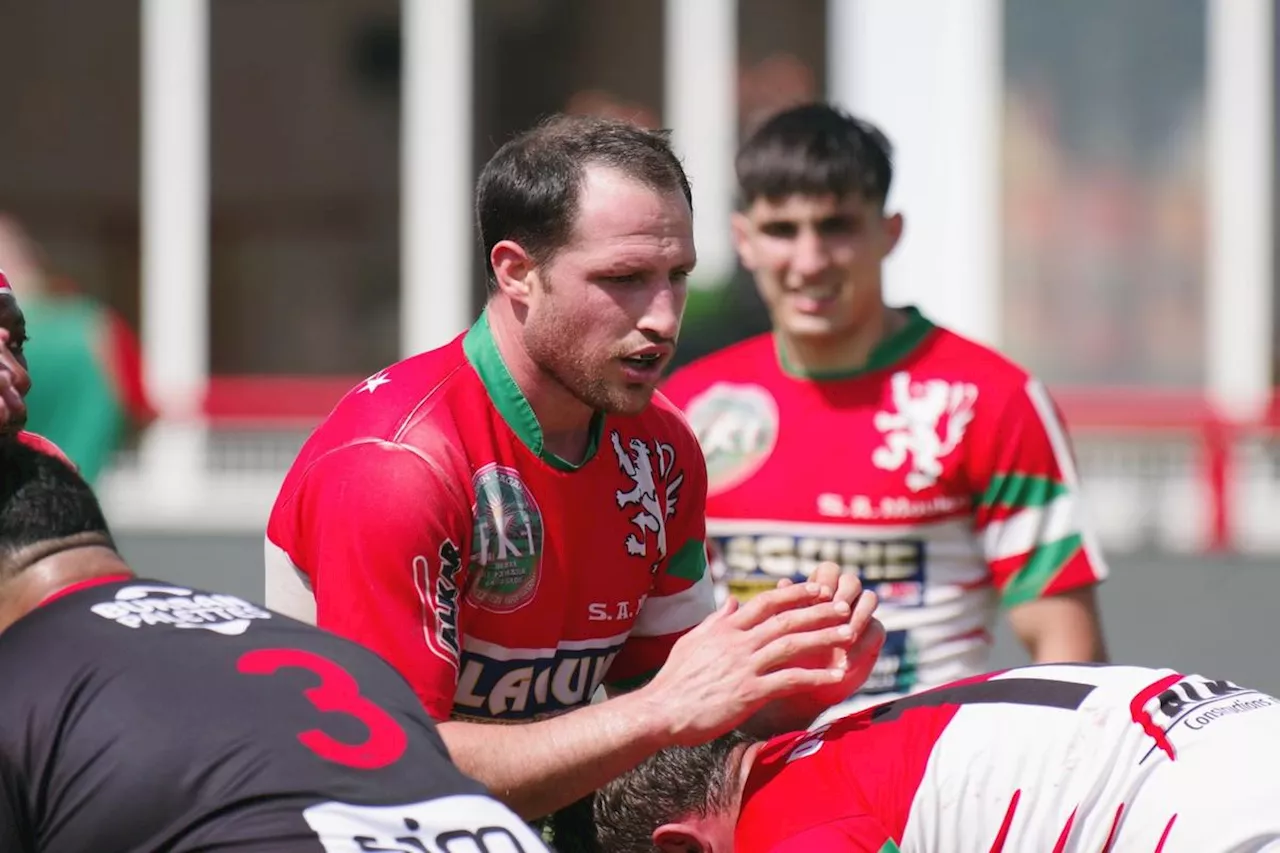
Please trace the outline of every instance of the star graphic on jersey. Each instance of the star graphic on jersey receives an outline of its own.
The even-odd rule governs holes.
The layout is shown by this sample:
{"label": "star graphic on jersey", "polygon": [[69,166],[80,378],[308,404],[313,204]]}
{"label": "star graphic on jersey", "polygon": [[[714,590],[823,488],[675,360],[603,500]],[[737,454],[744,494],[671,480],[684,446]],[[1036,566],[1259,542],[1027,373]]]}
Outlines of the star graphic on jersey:
{"label": "star graphic on jersey", "polygon": [[365,380],[365,382],[360,389],[360,393],[367,392],[372,394],[381,386],[390,382],[386,375],[386,371],[383,370]]}

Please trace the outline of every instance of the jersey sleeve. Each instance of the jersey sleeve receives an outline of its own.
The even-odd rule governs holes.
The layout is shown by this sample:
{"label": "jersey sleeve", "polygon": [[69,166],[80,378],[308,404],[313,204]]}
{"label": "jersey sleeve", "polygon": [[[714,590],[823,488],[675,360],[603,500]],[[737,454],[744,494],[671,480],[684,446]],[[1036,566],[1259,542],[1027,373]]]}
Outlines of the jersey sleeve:
{"label": "jersey sleeve", "polygon": [[1054,402],[1039,381],[1028,378],[982,431],[989,438],[971,454],[969,475],[976,494],[975,526],[1004,606],[1014,606],[1096,583],[1106,578],[1108,570],[1085,520],[1073,453],[1064,423]]}
{"label": "jersey sleeve", "polygon": [[460,590],[465,589],[471,520],[469,495],[439,468],[438,463],[411,446],[371,440],[335,450],[315,461],[289,494],[274,508],[268,530],[269,548],[276,545],[309,583],[314,596],[316,625],[357,642],[384,657],[410,682],[433,719],[447,720],[453,704],[462,634]]}
{"label": "jersey sleeve", "polygon": [[900,849],[888,831],[876,820],[869,816],[857,816],[844,819],[804,831],[780,842],[762,844],[736,839],[735,850],[741,853],[809,853],[813,851],[827,851],[831,853],[900,853]]}
{"label": "jersey sleeve", "polygon": [[613,692],[640,686],[653,676],[666,660],[674,643],[686,632],[711,614],[715,608],[714,593],[707,558],[705,526],[707,484],[705,462],[690,432],[688,441],[680,452],[688,460],[683,466],[683,479],[675,496],[674,512],[668,530],[668,557],[659,568],[627,641],[610,667],[606,683]]}

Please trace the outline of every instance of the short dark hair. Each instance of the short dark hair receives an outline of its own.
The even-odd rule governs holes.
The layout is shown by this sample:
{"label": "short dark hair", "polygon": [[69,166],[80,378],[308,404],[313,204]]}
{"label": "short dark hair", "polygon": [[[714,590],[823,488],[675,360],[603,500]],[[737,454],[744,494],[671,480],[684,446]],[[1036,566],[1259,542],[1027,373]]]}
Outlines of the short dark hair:
{"label": "short dark hair", "polygon": [[758,198],[779,199],[794,195],[817,196],[833,194],[839,197],[858,195],[881,206],[887,198],[892,180],[892,144],[877,127],[834,106],[823,103],[810,103],[783,111],[762,124],[740,147],[735,163],[739,189],[739,203],[745,209]]}
{"label": "short dark hair", "polygon": [[40,544],[87,534],[97,534],[105,543],[114,547],[106,520],[92,488],[64,461],[44,452],[27,446],[13,436],[0,438],[0,582],[24,570],[25,564],[14,563],[22,551]]}
{"label": "short dark hair", "polygon": [[597,835],[601,848],[612,853],[650,853],[655,849],[651,839],[653,831],[663,824],[691,816],[704,816],[728,807],[737,792],[737,774],[741,758],[739,747],[744,747],[755,740],[740,732],[734,731],[708,743],[694,747],[675,747],[662,750],[597,792],[594,808]]}
{"label": "short dark hair", "polygon": [[476,186],[476,213],[487,266],[492,278],[491,251],[502,240],[515,240],[540,264],[549,262],[557,250],[569,243],[577,214],[581,184],[588,164],[613,168],[659,191],[680,191],[692,207],[692,197],[687,177],[670,144],[669,131],[647,129],[624,121],[588,116],[554,115],[505,143],[481,170]]}

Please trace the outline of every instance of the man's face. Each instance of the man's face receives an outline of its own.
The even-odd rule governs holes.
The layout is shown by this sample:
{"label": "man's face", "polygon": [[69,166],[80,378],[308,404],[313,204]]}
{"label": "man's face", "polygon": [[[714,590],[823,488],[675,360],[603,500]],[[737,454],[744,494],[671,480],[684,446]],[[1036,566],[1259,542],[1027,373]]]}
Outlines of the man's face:
{"label": "man's face", "polygon": [[580,192],[577,219],[569,243],[533,273],[523,334],[526,350],[537,365],[591,408],[619,414],[636,414],[644,409],[674,352],[686,300],[686,280],[696,261],[690,208],[680,191],[662,193],[606,167],[588,167]]}
{"label": "man's face", "polygon": [[[0,345],[0,370],[7,373],[12,387],[23,398],[29,390],[31,383],[23,350],[26,339],[26,326],[23,314],[12,294],[0,293],[0,329],[7,334],[7,343]],[[3,408],[7,415],[0,423],[0,433],[19,431],[26,423],[26,411],[24,406],[8,404]]]}
{"label": "man's face", "polygon": [[776,329],[793,337],[836,338],[852,333],[882,308],[881,264],[895,246],[902,232],[901,215],[886,216],[881,205],[856,195],[843,197],[795,195],[775,200],[759,198],[734,218],[735,243],[744,266],[753,273],[760,293],[769,310]]}
{"label": "man's face", "polygon": [[0,328],[9,333],[8,348],[17,363],[26,369],[27,363],[23,350],[27,338],[25,317],[16,300],[12,295],[0,293]]}

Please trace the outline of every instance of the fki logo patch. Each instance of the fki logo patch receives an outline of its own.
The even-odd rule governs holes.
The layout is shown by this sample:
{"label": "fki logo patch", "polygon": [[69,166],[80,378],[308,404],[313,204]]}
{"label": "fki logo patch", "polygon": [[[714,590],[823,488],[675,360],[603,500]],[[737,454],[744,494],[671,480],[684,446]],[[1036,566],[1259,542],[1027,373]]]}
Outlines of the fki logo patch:
{"label": "fki logo patch", "polygon": [[512,612],[526,605],[536,592],[543,549],[544,527],[542,515],[534,497],[515,469],[491,463],[478,470],[472,478],[476,501],[473,511],[473,534],[470,561],[478,578],[468,592],[476,606],[495,612]]}

